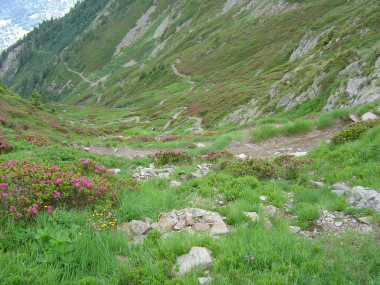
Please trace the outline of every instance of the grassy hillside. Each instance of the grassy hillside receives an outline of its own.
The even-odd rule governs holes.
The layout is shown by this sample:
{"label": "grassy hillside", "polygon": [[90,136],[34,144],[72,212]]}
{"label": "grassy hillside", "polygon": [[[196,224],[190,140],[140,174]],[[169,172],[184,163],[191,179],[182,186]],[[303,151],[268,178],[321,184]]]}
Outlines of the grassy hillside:
{"label": "grassy hillside", "polygon": [[[261,3],[249,1],[178,1],[160,0],[155,4],[151,1],[105,1],[94,6],[87,0],[75,11],[60,20],[46,23],[24,40],[1,55],[0,74],[5,83],[27,97],[35,88],[44,95],[45,100],[56,100],[73,105],[119,107],[131,107],[137,112],[154,118],[166,111],[187,106],[184,117],[201,116],[206,126],[229,122],[246,122],[275,113],[295,114],[301,116],[307,113],[324,111],[339,107],[363,104],[378,99],[379,41],[377,20],[380,15],[376,1],[367,0],[343,1],[287,1],[267,0]],[[59,27],[58,35],[51,39],[40,36],[45,29],[49,36]],[[80,25],[72,31],[70,25],[79,21]],[[157,106],[162,100],[166,100],[164,105]],[[175,74],[173,67],[182,75]],[[82,18],[83,10],[87,16]]]}

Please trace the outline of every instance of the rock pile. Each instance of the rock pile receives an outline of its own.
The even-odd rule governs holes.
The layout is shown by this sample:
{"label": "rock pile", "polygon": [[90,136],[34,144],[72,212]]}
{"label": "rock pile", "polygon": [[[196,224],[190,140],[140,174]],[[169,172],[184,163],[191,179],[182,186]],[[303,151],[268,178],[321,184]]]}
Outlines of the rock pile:
{"label": "rock pile", "polygon": [[331,233],[335,235],[339,234],[339,233],[349,229],[365,233],[373,231],[373,228],[369,225],[371,222],[369,218],[365,217],[358,219],[356,219],[353,215],[342,212],[336,212],[338,211],[331,212],[323,210],[319,219],[310,223],[308,228],[300,233],[301,234],[308,237],[315,237],[320,235],[324,233]]}
{"label": "rock pile", "polygon": [[147,168],[141,166],[137,167],[133,175],[133,177],[139,180],[142,180],[154,177],[164,178],[169,179],[170,175],[174,172],[174,168],[163,168],[159,169],[155,168],[155,166],[153,163]]}
{"label": "rock pile", "polygon": [[132,239],[139,241],[151,230],[154,229],[164,232],[184,231],[189,233],[200,232],[205,232],[213,235],[224,234],[230,231],[227,225],[224,221],[225,217],[218,213],[197,208],[186,208],[181,210],[173,210],[170,212],[161,214],[158,222],[152,223],[152,220],[148,218],[144,218],[141,220],[133,220],[130,222],[121,224],[118,229],[125,231],[131,235]]}
{"label": "rock pile", "polygon": [[209,173],[212,166],[212,164],[203,164],[201,165],[197,165],[196,170],[196,171],[191,173],[190,176],[192,178],[199,178],[204,176],[208,174]]}

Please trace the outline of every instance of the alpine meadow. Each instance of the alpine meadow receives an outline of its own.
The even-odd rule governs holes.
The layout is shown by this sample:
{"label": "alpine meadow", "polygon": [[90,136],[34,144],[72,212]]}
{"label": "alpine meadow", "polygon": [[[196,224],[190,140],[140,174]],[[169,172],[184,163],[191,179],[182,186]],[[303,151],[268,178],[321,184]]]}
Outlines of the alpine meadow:
{"label": "alpine meadow", "polygon": [[[380,284],[380,52],[380,3],[375,0],[71,0],[59,2],[59,6],[74,5],[64,17],[45,20],[0,54],[0,284],[12,285],[39,284],[95,285],[130,284],[298,285]],[[58,13],[57,6],[50,9],[46,0],[1,2],[0,9],[22,22],[37,17],[25,12],[44,6],[44,13]],[[3,33],[0,41],[7,41],[9,34]]]}

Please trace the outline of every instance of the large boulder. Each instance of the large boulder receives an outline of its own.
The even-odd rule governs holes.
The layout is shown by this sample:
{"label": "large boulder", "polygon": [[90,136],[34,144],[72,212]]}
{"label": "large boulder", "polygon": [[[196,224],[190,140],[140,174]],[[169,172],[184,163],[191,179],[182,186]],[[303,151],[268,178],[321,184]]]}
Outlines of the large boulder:
{"label": "large boulder", "polygon": [[[202,247],[192,247],[189,253],[187,254],[182,255],[177,258],[176,263],[173,269],[173,271],[179,275],[182,275],[192,270],[194,267],[201,266],[205,269],[211,268],[213,264],[212,257],[212,253],[209,249]],[[178,267],[178,272],[177,270]]]}
{"label": "large boulder", "polygon": [[380,212],[380,193],[373,189],[367,188],[361,187],[363,186],[357,186],[352,188],[352,189],[349,193],[348,199],[348,203],[353,206],[362,208],[363,207],[371,208],[377,211],[378,212]]}

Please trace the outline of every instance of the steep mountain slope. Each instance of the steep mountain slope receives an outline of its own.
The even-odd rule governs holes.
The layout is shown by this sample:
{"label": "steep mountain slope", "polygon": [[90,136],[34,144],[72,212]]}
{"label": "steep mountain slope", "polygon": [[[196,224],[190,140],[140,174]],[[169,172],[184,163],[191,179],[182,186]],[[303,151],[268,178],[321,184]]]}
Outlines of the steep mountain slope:
{"label": "steep mountain slope", "polygon": [[56,100],[67,104],[105,106],[121,108],[128,107],[139,113],[155,118],[166,112],[187,106],[182,116],[201,116],[206,126],[230,122],[246,122],[275,113],[286,113],[295,116],[378,100],[380,96],[379,79],[380,66],[379,53],[379,3],[371,0],[338,1],[248,0],[185,1],[163,0],[122,1],[118,0],[85,0],[67,16],[59,20],[45,23],[31,33],[26,38],[3,53],[0,62],[0,77],[6,85],[28,97],[35,88],[44,95],[44,100]]}

